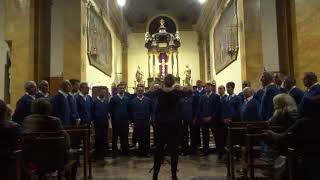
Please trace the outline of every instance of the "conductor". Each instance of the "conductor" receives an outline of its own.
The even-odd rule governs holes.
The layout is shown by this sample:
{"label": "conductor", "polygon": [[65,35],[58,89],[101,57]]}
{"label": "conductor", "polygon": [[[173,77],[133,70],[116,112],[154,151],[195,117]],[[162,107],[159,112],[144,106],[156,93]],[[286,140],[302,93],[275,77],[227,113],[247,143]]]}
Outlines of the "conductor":
{"label": "conductor", "polygon": [[177,105],[179,101],[183,94],[183,92],[179,90],[175,90],[173,87],[175,80],[174,75],[169,74],[164,77],[164,88],[155,91],[150,94],[157,97],[158,101],[156,112],[155,126],[156,148],[154,155],[154,167],[153,180],[158,180],[158,176],[160,169],[164,156],[164,150],[166,149],[168,153],[171,157],[171,172],[172,180],[177,180],[178,153],[179,137],[178,133],[181,126],[177,113]]}

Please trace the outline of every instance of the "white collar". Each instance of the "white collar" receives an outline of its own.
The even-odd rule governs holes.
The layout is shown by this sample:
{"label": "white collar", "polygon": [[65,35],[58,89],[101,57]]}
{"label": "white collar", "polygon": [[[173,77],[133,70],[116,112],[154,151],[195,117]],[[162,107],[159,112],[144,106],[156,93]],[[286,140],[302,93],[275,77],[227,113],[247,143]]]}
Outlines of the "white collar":
{"label": "white collar", "polygon": [[98,96],[97,95],[97,99],[102,102],[104,102],[106,99],[105,98],[101,98]]}
{"label": "white collar", "polygon": [[144,96],[141,97],[137,96],[137,97],[141,102],[144,98]]}
{"label": "white collar", "polygon": [[206,92],[206,96],[209,97],[213,94],[212,90],[209,94],[207,93]]}
{"label": "white collar", "polygon": [[271,83],[265,86],[264,89],[265,90],[269,87],[275,84],[276,83],[272,82]]}
{"label": "white collar", "polygon": [[226,96],[226,94],[225,94],[221,95],[218,95],[222,98]]}
{"label": "white collar", "polygon": [[318,83],[319,82],[315,83],[311,86],[309,86],[311,87],[307,89],[310,90],[315,86],[320,84]]}
{"label": "white collar", "polygon": [[246,103],[250,102],[253,98],[253,96],[251,96],[245,99],[245,103]]}
{"label": "white collar", "polygon": [[291,93],[292,90],[296,88],[296,86],[293,86],[288,92],[288,94]]}
{"label": "white collar", "polygon": [[228,96],[230,97],[234,97],[236,95],[234,94],[230,95]]}
{"label": "white collar", "polygon": [[126,94],[121,95],[120,93],[117,93],[117,96],[122,100],[125,95]]}
{"label": "white collar", "polygon": [[30,97],[34,100],[36,99],[34,95],[30,95],[27,91],[25,94]]}
{"label": "white collar", "polygon": [[198,87],[197,90],[199,93],[203,91],[203,86],[202,88],[199,89]]}
{"label": "white collar", "polygon": [[41,93],[44,97],[48,98],[46,97],[49,97],[49,93],[45,93],[40,90],[39,89],[39,93]]}
{"label": "white collar", "polygon": [[68,96],[69,95],[61,90],[57,91],[64,96],[66,99]]}

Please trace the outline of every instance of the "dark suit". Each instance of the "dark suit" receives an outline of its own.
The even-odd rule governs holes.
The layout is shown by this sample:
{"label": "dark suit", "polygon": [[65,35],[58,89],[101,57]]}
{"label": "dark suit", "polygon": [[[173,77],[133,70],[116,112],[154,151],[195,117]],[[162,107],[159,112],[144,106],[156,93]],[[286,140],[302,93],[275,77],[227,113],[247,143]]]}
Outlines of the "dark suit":
{"label": "dark suit", "polygon": [[234,96],[228,96],[225,101],[226,102],[226,106],[223,107],[227,107],[223,109],[224,117],[228,117],[229,118],[233,121],[240,121],[240,111],[242,103],[242,102],[241,98],[236,95],[232,95]]}
{"label": "dark suit", "polygon": [[303,113],[303,107],[305,103],[305,99],[308,98],[310,98],[320,94],[320,86],[319,84],[315,84],[315,85],[310,88],[310,89],[305,92],[300,104],[299,105],[299,111],[303,116],[304,111]]}
{"label": "dark suit", "polygon": [[294,88],[290,90],[288,94],[294,99],[297,105],[298,107],[303,97],[304,93],[302,90],[296,87],[294,87]]}
{"label": "dark suit", "polygon": [[264,93],[264,89],[259,89],[254,95],[253,97],[261,104],[261,101]]}
{"label": "dark suit", "polygon": [[128,97],[124,95],[121,99],[117,94],[116,96],[112,97],[109,104],[110,110],[109,112],[111,117],[112,123],[113,132],[112,143],[112,149],[115,156],[117,152],[117,147],[118,137],[120,137],[121,149],[125,155],[126,154],[128,153],[128,144],[129,124],[129,113],[128,109],[129,99]]}
{"label": "dark suit", "polygon": [[238,95],[238,96],[241,100],[241,104],[244,103],[245,98],[243,92],[240,92]]}
{"label": "dark suit", "polygon": [[[205,94],[200,97],[198,111],[198,115],[202,129],[203,149],[204,153],[208,153],[209,147],[209,130],[213,127],[219,128],[218,127],[221,122],[221,104],[220,97],[214,93],[212,93],[212,94],[208,96],[209,95]],[[202,119],[207,117],[211,117],[211,121],[210,122],[206,122]],[[220,142],[219,141],[218,137],[217,139],[215,132],[214,134],[216,142]],[[218,144],[217,146],[219,146],[219,143]]]}
{"label": "dark suit", "polygon": [[103,159],[106,155],[106,151],[108,143],[107,141],[108,137],[108,128],[109,108],[109,103],[107,99],[97,99],[93,101],[92,106],[92,119],[94,123],[96,136],[95,137],[95,142],[96,150],[95,155],[97,160],[103,160]]}
{"label": "dark suit", "polygon": [[129,103],[129,108],[130,116],[133,121],[136,132],[137,141],[139,142],[139,152],[142,156],[143,155],[147,154],[150,148],[150,122],[153,111],[152,101],[148,97],[144,97],[141,99],[137,98],[139,97],[134,97]]}
{"label": "dark suit", "polygon": [[241,107],[241,120],[244,121],[257,121],[261,120],[260,116],[259,115],[259,109],[260,105],[258,101],[256,99],[252,98],[249,102],[244,102],[242,106]]}
{"label": "dark suit", "polygon": [[89,95],[83,96],[82,96],[79,94],[78,94],[75,96],[77,108],[78,115],[79,113],[79,117],[81,120],[81,124],[90,124],[90,123],[92,120],[91,110],[92,106],[92,99]]}
{"label": "dark suit", "polygon": [[22,124],[25,117],[31,114],[31,105],[34,98],[29,95],[25,94],[25,95],[21,97],[18,101],[16,105],[16,108],[14,114],[13,113],[12,119],[13,121],[19,123],[17,124]]}
{"label": "dark suit", "polygon": [[61,121],[63,125],[72,125],[73,123],[71,120],[71,110],[70,103],[68,99],[68,94],[66,98],[62,93],[59,92],[59,93],[54,96],[51,100],[52,106],[52,115],[59,118]]}
{"label": "dark suit", "polygon": [[275,86],[277,85],[271,84],[267,86],[261,100],[261,104],[260,106],[259,113],[263,121],[267,121],[273,115],[274,109],[273,102],[273,98],[277,95],[281,93],[278,87]]}
{"label": "dark suit", "polygon": [[[197,146],[201,146],[201,142],[200,129],[199,125],[200,124],[195,124],[194,131],[195,141],[196,139]],[[205,92],[204,88],[200,91],[197,89],[193,91],[193,95],[195,103],[198,104],[199,104],[200,97],[205,94]],[[199,118],[197,121],[197,123],[199,122]]]}
{"label": "dark suit", "polygon": [[77,94],[74,95],[70,94],[69,94],[67,98],[68,98],[69,105],[70,109],[70,121],[74,124],[75,124],[75,120],[78,119],[80,119],[79,114],[77,110],[77,105],[76,100],[75,98]]}
{"label": "dark suit", "polygon": [[190,133],[191,145],[191,150],[195,152],[197,145],[197,137],[195,133],[195,129],[196,127],[193,121],[193,120],[196,116],[197,109],[198,105],[191,93],[190,95],[185,96],[180,99],[178,107],[179,109],[179,116],[182,122],[181,144],[182,146],[183,151],[184,151],[188,150],[189,144],[189,135]]}

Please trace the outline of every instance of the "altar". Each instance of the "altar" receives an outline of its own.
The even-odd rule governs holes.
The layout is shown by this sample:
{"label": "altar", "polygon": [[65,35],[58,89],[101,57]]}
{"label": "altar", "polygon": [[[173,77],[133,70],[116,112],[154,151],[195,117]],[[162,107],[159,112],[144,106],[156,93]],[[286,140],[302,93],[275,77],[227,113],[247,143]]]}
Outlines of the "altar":
{"label": "altar", "polygon": [[180,46],[180,38],[178,30],[173,33],[167,32],[165,25],[165,20],[161,18],[160,23],[159,31],[152,34],[146,31],[145,38],[145,46],[148,50],[148,87],[152,87],[151,86],[156,83],[162,85],[164,77],[168,74],[173,74],[175,77],[176,83],[180,83],[179,70],[179,66],[178,49]]}

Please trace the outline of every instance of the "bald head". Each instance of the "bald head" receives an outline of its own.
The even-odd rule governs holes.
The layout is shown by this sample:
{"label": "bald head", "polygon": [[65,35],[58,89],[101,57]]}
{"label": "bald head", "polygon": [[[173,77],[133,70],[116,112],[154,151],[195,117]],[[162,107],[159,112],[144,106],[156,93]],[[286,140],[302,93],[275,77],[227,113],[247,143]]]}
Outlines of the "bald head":
{"label": "bald head", "polygon": [[63,80],[62,82],[61,80],[60,86],[60,90],[64,92],[65,93],[70,93],[71,89],[71,83],[67,80]]}
{"label": "bald head", "polygon": [[24,86],[26,92],[31,95],[35,95],[37,90],[37,86],[35,82],[33,81],[27,81]]}
{"label": "bald head", "polygon": [[247,87],[243,89],[243,94],[246,99],[252,96],[253,96],[254,92],[252,88],[251,87]]}
{"label": "bald head", "polygon": [[272,72],[266,71],[262,73],[260,81],[261,81],[263,87],[267,86],[268,85],[274,81],[274,77]]}

